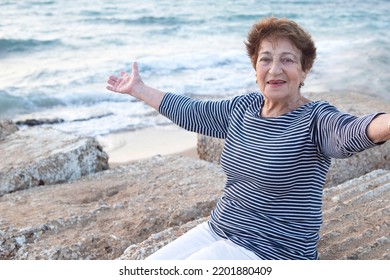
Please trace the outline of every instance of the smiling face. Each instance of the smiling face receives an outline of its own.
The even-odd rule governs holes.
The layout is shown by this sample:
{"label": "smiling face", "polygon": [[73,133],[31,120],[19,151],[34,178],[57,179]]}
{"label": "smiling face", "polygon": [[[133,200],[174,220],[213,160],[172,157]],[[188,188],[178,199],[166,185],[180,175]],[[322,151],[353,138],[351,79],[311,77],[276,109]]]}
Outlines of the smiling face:
{"label": "smiling face", "polygon": [[294,99],[299,96],[299,89],[300,83],[304,81],[306,74],[302,69],[301,60],[301,51],[294,46],[288,39],[281,38],[273,41],[266,39],[263,40],[260,45],[258,57],[256,65],[256,79],[261,92],[264,94],[265,98],[276,101],[286,101]]}

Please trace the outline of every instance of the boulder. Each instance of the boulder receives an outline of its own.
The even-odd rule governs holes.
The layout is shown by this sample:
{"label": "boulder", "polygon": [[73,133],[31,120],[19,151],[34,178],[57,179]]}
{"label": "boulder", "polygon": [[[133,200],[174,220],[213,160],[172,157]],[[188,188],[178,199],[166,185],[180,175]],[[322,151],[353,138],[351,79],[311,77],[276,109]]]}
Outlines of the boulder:
{"label": "boulder", "polygon": [[[334,186],[377,169],[390,169],[390,140],[386,143],[364,151],[346,159],[332,159],[332,163],[328,175],[326,186]],[[325,93],[310,93],[305,95],[312,100],[325,100],[334,105],[340,110],[358,116],[378,112],[389,112],[390,103],[379,98],[358,93],[327,92]],[[224,144],[224,140],[210,137],[202,135],[198,135],[198,140],[197,147],[199,158],[210,162],[219,163]]]}
{"label": "boulder", "polygon": [[6,137],[11,134],[17,131],[18,129],[17,125],[11,121],[9,120],[0,120],[0,141],[2,141]]}
{"label": "boulder", "polygon": [[41,185],[54,184],[77,179],[84,175],[108,169],[108,155],[102,149],[98,142],[89,137],[79,137],[49,128],[35,127],[31,128],[18,130],[12,129],[13,133],[8,133],[0,142],[0,153],[2,156],[0,163],[0,195]]}
{"label": "boulder", "polygon": [[93,174],[84,176],[76,181],[62,184],[40,186],[22,191],[6,194],[0,198],[0,259],[114,259],[120,257],[128,246],[142,242],[151,235],[162,231],[167,228],[178,226],[210,214],[223,190],[225,176],[219,165],[181,156],[157,156],[146,160],[138,161]]}
{"label": "boulder", "polygon": [[[377,170],[358,178],[348,181],[343,184],[324,190],[323,221],[318,247],[320,259],[331,259],[390,260],[390,239],[389,235],[390,229],[390,170]],[[141,260],[147,257],[200,223],[207,221],[207,217],[192,221],[180,226],[175,226],[153,234],[143,242],[129,246],[118,259],[125,260]]]}

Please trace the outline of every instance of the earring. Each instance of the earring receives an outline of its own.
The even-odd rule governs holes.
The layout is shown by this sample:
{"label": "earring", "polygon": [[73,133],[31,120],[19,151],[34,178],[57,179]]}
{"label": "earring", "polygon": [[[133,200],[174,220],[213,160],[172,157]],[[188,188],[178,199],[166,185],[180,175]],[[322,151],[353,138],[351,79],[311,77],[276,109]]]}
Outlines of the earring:
{"label": "earring", "polygon": [[304,86],[304,82],[302,82],[299,84],[299,88],[302,88],[300,87]]}

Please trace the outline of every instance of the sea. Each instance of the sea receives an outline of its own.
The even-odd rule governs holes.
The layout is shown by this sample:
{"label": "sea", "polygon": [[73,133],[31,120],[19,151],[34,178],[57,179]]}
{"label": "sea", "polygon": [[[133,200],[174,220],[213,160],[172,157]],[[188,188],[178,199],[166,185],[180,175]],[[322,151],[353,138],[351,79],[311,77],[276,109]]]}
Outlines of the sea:
{"label": "sea", "polygon": [[106,82],[109,75],[131,70],[131,63],[137,60],[144,83],[162,90],[202,98],[230,98],[235,95],[258,91],[255,81],[255,73],[246,52],[244,43],[248,32],[254,23],[265,17],[284,17],[294,20],[313,36],[318,53],[316,61],[301,92],[322,92],[325,100],[327,91],[357,92],[390,100],[390,0],[286,0],[282,1],[238,0],[185,0],[0,0],[0,119],[9,119],[21,123],[28,119],[45,120],[47,126],[78,135],[95,137],[115,132],[167,125],[171,122],[158,115],[154,110],[132,97],[106,91]]}

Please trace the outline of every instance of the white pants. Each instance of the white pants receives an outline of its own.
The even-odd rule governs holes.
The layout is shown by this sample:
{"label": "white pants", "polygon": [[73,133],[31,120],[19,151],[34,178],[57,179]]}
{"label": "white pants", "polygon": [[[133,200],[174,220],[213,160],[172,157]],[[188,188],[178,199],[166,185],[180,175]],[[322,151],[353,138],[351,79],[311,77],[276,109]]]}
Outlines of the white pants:
{"label": "white pants", "polygon": [[229,240],[221,238],[212,232],[207,222],[204,222],[189,231],[171,243],[165,246],[147,258],[147,260],[259,260],[259,258],[252,252],[242,247],[235,244]]}

